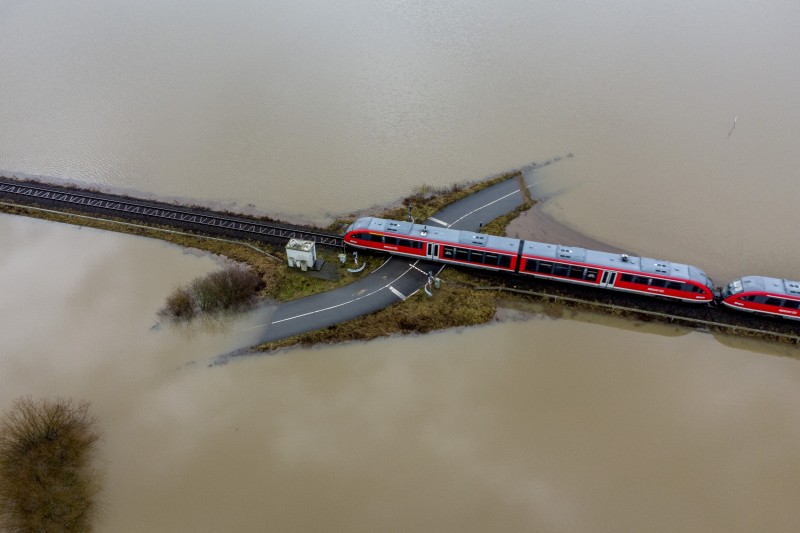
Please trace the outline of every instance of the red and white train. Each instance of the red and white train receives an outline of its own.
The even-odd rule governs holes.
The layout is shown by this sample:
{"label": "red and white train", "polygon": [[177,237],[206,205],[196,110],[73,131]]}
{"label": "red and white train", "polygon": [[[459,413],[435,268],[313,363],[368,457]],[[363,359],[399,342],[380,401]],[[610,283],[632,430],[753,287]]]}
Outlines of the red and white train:
{"label": "red and white train", "polygon": [[760,276],[746,276],[732,282],[723,290],[721,303],[733,309],[750,312],[782,317],[796,320],[800,320],[800,282],[782,279]]}
{"label": "red and white train", "polygon": [[510,238],[371,217],[358,218],[347,228],[344,238],[345,244],[357,248],[375,250],[408,257],[517,274],[606,289],[666,298],[691,303],[709,303],[718,301],[734,309],[781,316],[800,320],[800,283],[752,276],[731,283],[720,299],[711,279],[700,269],[694,266],[667,261]]}

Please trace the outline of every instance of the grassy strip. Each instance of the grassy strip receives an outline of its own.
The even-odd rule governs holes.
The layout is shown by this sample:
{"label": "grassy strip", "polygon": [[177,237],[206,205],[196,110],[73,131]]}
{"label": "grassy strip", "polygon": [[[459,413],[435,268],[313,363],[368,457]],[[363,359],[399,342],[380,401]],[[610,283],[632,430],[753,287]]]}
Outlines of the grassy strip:
{"label": "grassy strip", "polygon": [[[506,180],[514,178],[519,179],[523,175],[521,171],[512,171],[476,183],[456,183],[448,187],[434,187],[427,185],[423,185],[414,189],[411,195],[403,199],[400,206],[387,209],[376,216],[396,220],[407,220],[410,205],[412,209],[412,214],[417,222],[424,220],[443,208],[474,193]],[[327,231],[338,232],[358,218],[357,214],[338,219],[326,228]]]}
{"label": "grassy strip", "polygon": [[362,341],[397,334],[422,333],[454,327],[475,325],[485,323],[492,319],[496,310],[495,295],[484,291],[476,291],[458,281],[461,274],[447,270],[442,273],[443,284],[441,289],[435,290],[432,298],[419,291],[400,305],[394,305],[372,314],[334,325],[328,328],[254,347],[252,351],[264,352],[297,345],[308,346],[324,343],[328,344],[346,341]]}
{"label": "grassy strip", "polygon": [[[139,222],[132,224],[126,220],[118,218],[97,219],[73,210],[56,211],[24,206],[14,206],[0,203],[0,212],[26,216],[51,221],[158,239],[189,248],[197,249],[228,258],[236,262],[247,264],[255,270],[264,281],[264,287],[258,296],[279,301],[286,301],[329,290],[352,282],[360,276],[367,273],[352,274],[343,269],[339,282],[314,278],[295,269],[289,269],[286,265],[285,250],[262,242],[250,241],[237,241],[217,238],[187,231],[176,231],[169,226],[146,224]],[[318,249],[318,256],[330,262],[338,263],[337,253],[327,249]]]}
{"label": "grassy strip", "polygon": [[498,236],[506,236],[506,229],[508,225],[522,213],[526,211],[535,205],[536,201],[525,201],[522,205],[508,213],[490,222],[482,227],[482,233]]}

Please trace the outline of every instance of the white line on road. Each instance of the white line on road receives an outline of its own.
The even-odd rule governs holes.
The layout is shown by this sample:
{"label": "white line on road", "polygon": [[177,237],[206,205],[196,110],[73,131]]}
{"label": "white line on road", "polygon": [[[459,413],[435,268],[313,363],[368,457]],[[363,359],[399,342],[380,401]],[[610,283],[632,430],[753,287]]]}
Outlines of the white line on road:
{"label": "white line on road", "polygon": [[[341,307],[376,294],[382,290],[387,288],[391,288],[391,284],[397,281],[415,268],[415,265],[420,261],[415,261],[415,263],[409,265],[409,268],[407,269],[393,280],[381,287],[369,293],[360,296],[323,309],[319,309],[305,313],[271,322],[270,325],[276,324],[287,321],[327,311]],[[261,326],[253,326],[257,328]],[[262,325],[266,326],[267,324]]]}
{"label": "white line on road", "polygon": [[399,291],[390,285],[388,288],[392,292],[402,300],[405,301],[406,297],[405,295],[404,295]]}
{"label": "white line on road", "polygon": [[449,228],[461,220],[473,214],[478,211],[491,205],[495,203],[505,199],[515,194],[521,194],[518,188],[512,192],[505,195],[477,208],[464,215],[447,226]]}
{"label": "white line on road", "polygon": [[430,220],[445,227],[449,227],[447,223],[441,220],[431,216],[429,219]]}

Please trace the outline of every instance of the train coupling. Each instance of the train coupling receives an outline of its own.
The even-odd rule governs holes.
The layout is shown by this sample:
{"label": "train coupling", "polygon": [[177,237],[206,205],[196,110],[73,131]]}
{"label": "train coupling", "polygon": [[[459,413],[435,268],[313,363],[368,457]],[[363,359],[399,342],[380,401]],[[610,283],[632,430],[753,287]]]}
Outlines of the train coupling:
{"label": "train coupling", "polygon": [[715,306],[722,300],[722,288],[720,287],[715,287],[712,291],[713,300],[710,303]]}

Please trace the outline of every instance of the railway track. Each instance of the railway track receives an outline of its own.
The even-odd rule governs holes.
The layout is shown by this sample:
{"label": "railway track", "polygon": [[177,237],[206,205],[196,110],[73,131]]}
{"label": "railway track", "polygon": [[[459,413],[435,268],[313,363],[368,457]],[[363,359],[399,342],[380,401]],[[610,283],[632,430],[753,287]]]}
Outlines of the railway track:
{"label": "railway track", "polygon": [[344,244],[341,236],[321,232],[312,228],[247,218],[243,216],[233,216],[204,209],[198,209],[130,198],[124,196],[41,184],[35,182],[0,179],[0,198],[12,199],[19,202],[44,206],[51,208],[67,208],[97,215],[105,215],[128,220],[136,220],[193,230],[208,234],[260,240],[274,244],[282,244],[292,238],[313,241],[322,246],[341,248]]}

